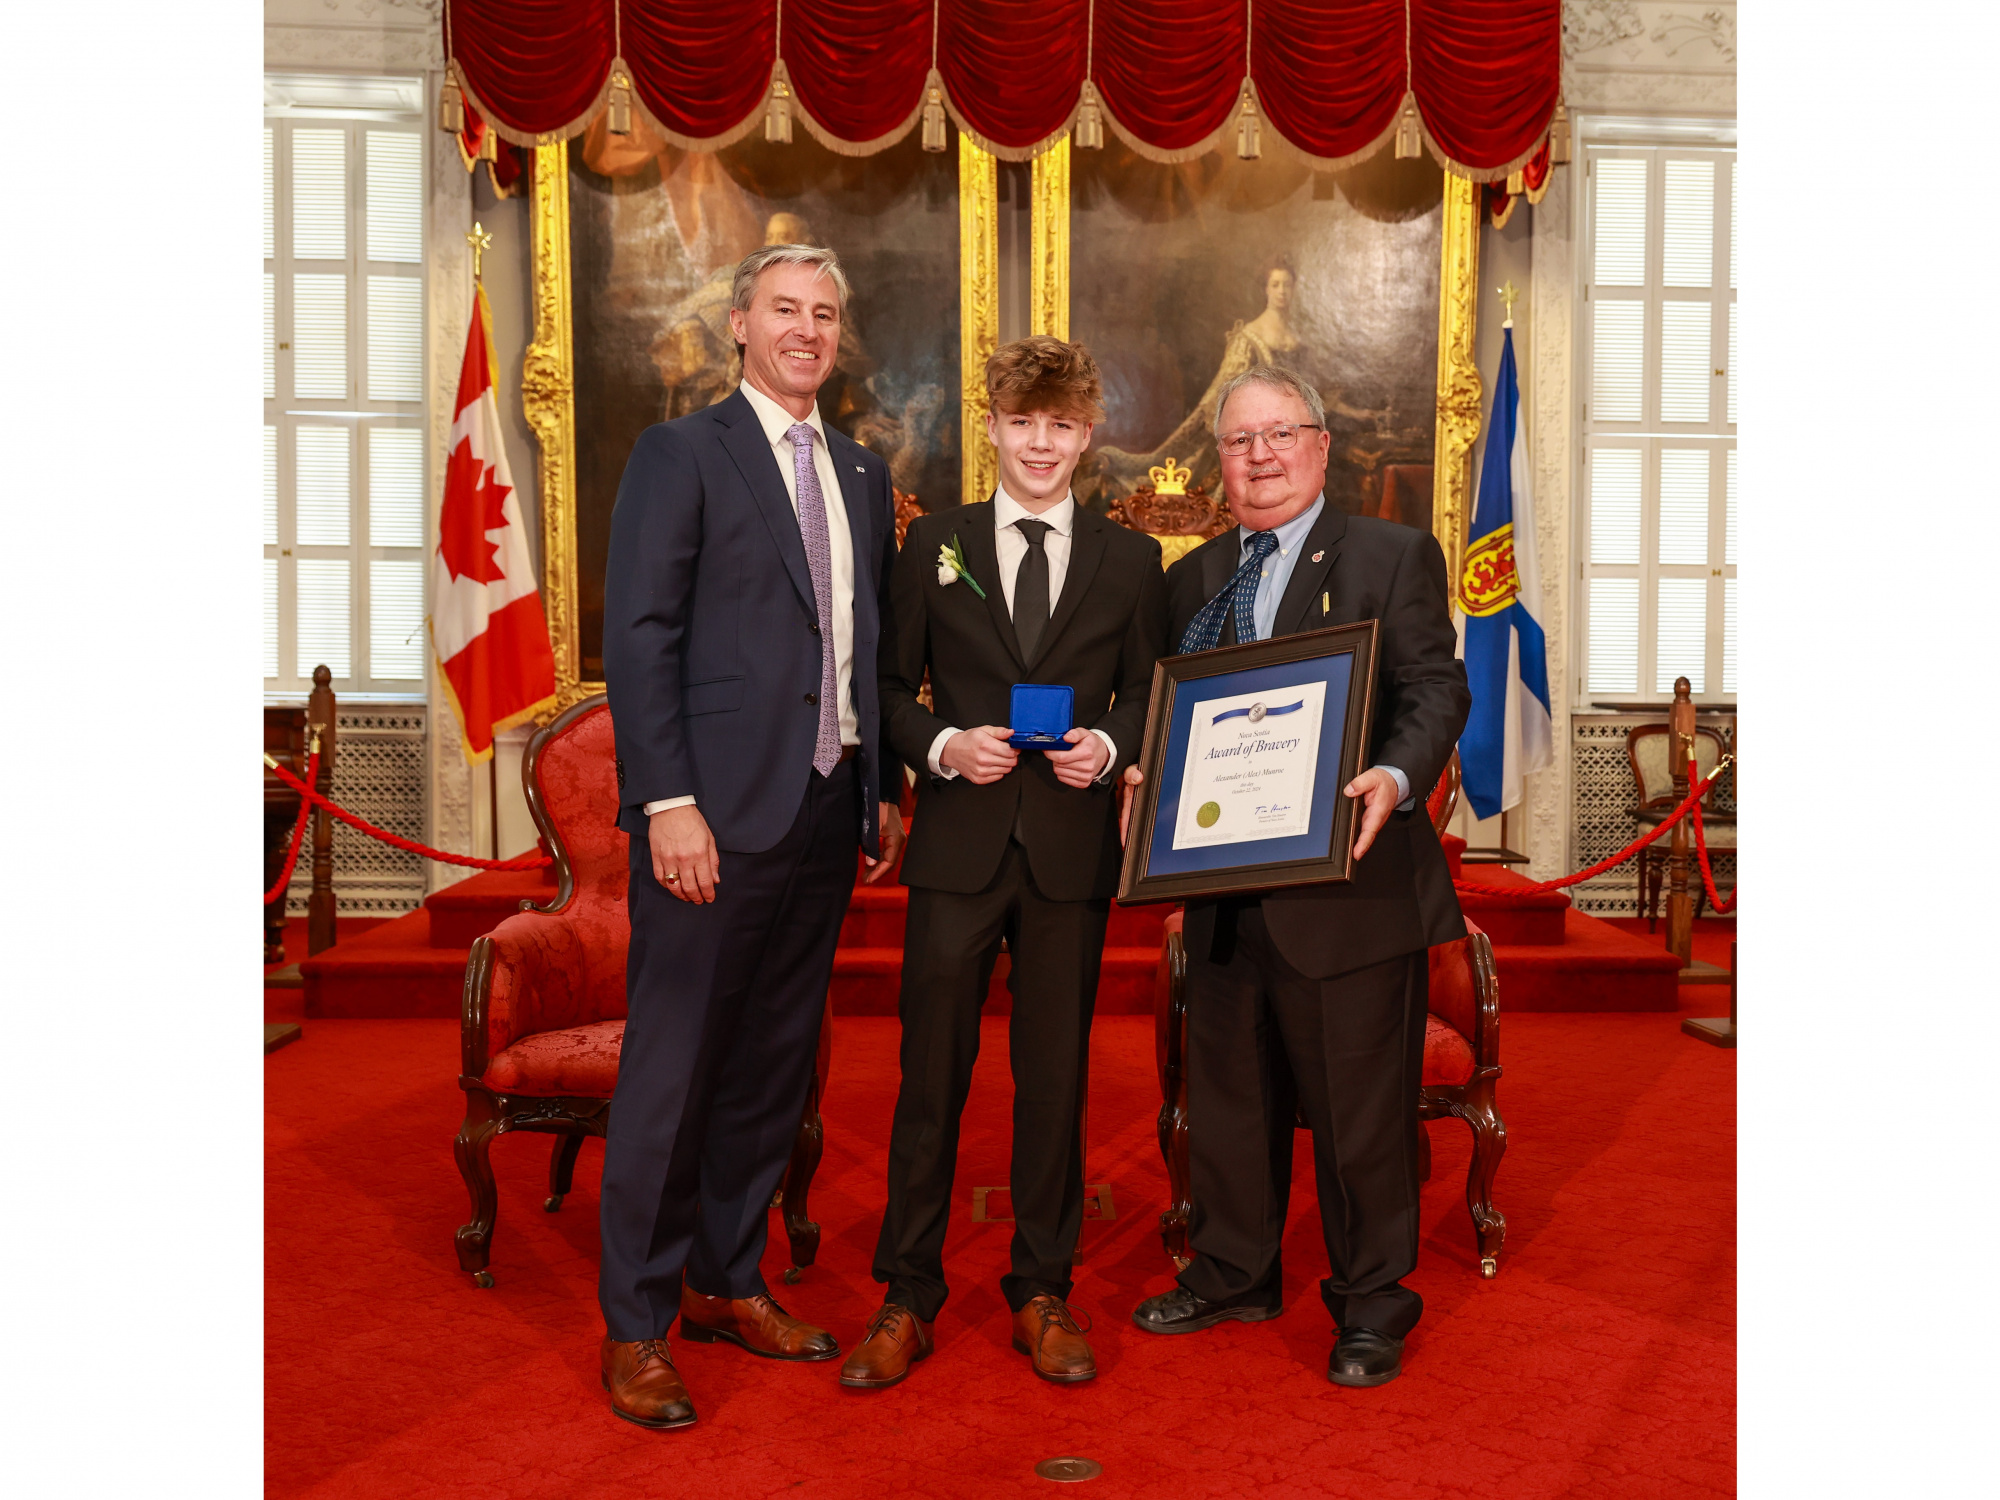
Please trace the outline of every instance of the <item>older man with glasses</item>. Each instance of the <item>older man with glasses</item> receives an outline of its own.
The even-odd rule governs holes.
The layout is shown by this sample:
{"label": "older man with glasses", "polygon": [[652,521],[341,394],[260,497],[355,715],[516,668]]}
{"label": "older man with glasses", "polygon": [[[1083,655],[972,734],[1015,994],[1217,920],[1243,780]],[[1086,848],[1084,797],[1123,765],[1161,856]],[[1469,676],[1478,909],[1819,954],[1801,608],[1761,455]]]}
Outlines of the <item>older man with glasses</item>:
{"label": "older man with glasses", "polygon": [[1169,651],[1191,652],[1370,619],[1380,621],[1378,701],[1368,768],[1343,789],[1361,803],[1353,881],[1187,903],[1186,917],[1192,1260],[1174,1289],[1141,1302],[1133,1320],[1153,1334],[1191,1333],[1227,1320],[1262,1321],[1282,1312],[1280,1252],[1290,1185],[1294,1120],[1301,1109],[1312,1131],[1320,1213],[1330,1266],[1321,1291],[1338,1330],[1328,1375],[1338,1385],[1379,1386],[1399,1374],[1403,1340],[1421,1316],[1421,1297],[1400,1284],[1415,1263],[1418,1241],[1418,1100],[1427,1004],[1427,948],[1465,934],[1441,845],[1417,804],[1445,768],[1471,703],[1450,620],[1443,551],[1429,533],[1328,507],[1324,490],[1330,446],[1320,395],[1294,372],[1259,365],[1224,385],[1214,415],[1226,497],[1238,525],[1190,554],[1168,571]]}

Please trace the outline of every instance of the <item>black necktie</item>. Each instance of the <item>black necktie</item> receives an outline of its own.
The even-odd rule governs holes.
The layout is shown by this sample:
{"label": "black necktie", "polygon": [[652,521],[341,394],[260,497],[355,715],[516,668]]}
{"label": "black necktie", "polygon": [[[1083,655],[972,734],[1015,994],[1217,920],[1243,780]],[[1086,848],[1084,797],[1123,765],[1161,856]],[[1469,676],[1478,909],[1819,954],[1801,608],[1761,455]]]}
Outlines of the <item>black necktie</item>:
{"label": "black necktie", "polygon": [[1024,518],[1013,523],[1028,545],[1017,571],[1013,596],[1013,621],[1024,662],[1032,662],[1042,633],[1050,615],[1050,584],[1048,562],[1043,539],[1052,528],[1049,523]]}

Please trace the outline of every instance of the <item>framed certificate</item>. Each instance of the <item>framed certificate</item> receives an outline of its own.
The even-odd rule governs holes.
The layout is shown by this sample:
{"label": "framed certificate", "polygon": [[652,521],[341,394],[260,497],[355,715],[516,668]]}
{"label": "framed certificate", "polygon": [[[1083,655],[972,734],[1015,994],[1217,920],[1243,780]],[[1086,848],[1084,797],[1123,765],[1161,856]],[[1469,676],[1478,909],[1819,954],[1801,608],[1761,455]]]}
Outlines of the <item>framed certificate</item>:
{"label": "framed certificate", "polygon": [[1340,790],[1364,768],[1372,724],[1379,625],[1370,621],[1160,660],[1155,667],[1140,766],[1146,779],[1135,793],[1118,899],[1135,904],[1349,880],[1356,804]]}

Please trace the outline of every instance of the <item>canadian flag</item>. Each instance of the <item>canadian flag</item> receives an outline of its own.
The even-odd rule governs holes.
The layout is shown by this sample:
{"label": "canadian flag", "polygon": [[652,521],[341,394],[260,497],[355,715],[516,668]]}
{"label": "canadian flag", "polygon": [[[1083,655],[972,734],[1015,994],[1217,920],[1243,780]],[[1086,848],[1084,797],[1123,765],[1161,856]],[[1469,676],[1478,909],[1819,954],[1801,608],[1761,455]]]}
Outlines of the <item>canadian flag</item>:
{"label": "canadian flag", "polygon": [[439,522],[439,539],[430,572],[430,637],[459,720],[467,760],[478,763],[492,756],[494,734],[534,716],[555,699],[554,663],[546,619],[536,584],[526,529],[505,453],[493,374],[495,364],[487,301],[481,288],[477,292],[457,396]]}

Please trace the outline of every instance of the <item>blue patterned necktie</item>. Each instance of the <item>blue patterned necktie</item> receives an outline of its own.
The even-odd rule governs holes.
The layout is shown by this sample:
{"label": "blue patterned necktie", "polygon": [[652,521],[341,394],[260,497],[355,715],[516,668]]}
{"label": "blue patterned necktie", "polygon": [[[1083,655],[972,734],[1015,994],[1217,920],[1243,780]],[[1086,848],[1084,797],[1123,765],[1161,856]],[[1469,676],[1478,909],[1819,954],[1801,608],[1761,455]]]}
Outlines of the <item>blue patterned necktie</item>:
{"label": "blue patterned necktie", "polygon": [[1183,654],[1214,649],[1220,641],[1224,623],[1233,613],[1237,645],[1258,640],[1254,611],[1257,589],[1264,562],[1278,546],[1276,535],[1269,530],[1250,533],[1247,540],[1249,555],[1222,590],[1196,613],[1183,634],[1180,649]]}
{"label": "blue patterned necktie", "polygon": [[813,766],[823,776],[828,776],[839,763],[841,750],[832,608],[831,551],[825,501],[814,459],[815,430],[807,423],[795,423],[785,434],[794,446],[795,485],[799,523],[814,595],[823,654],[818,695],[818,727]]}

